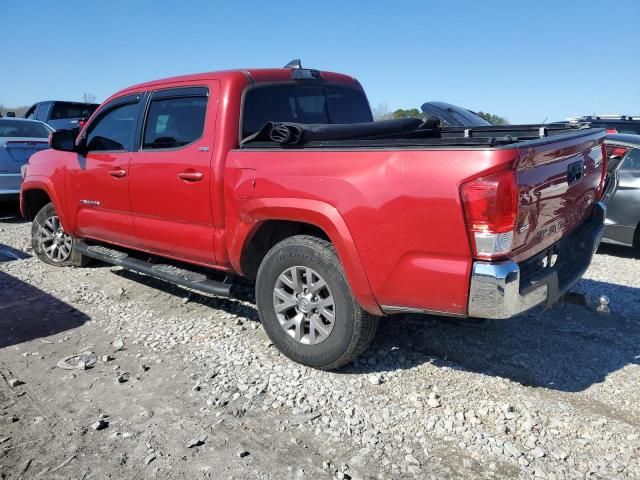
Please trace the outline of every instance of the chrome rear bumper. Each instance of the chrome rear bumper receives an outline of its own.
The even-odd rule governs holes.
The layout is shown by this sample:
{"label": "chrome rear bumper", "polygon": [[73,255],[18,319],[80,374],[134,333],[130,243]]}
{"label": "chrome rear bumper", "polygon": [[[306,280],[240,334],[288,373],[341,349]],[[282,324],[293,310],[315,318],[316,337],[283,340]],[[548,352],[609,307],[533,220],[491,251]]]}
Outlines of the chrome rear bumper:
{"label": "chrome rear bumper", "polygon": [[512,317],[543,303],[549,306],[556,302],[577,283],[590,264],[593,254],[597,249],[602,237],[606,209],[602,203],[598,202],[590,219],[561,241],[558,265],[534,279],[523,282],[520,265],[513,261],[493,262],[476,261],[473,265],[470,286],[468,313],[470,317],[494,319],[503,319]]}

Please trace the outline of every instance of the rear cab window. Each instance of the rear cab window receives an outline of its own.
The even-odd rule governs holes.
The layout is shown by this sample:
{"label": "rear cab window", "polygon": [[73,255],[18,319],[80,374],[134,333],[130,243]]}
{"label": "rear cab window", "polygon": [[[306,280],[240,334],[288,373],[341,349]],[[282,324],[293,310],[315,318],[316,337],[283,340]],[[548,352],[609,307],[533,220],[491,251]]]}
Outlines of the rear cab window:
{"label": "rear cab window", "polygon": [[267,122],[287,122],[308,124],[315,123],[340,123],[344,124],[372,122],[373,120],[367,98],[362,90],[344,85],[329,84],[317,85],[306,85],[295,83],[257,85],[246,90],[243,103],[242,126],[242,139],[255,133]]}
{"label": "rear cab window", "polygon": [[55,120],[73,118],[81,118],[88,119],[99,106],[96,104],[87,104],[68,102],[55,102],[53,105],[50,117],[51,120]]}

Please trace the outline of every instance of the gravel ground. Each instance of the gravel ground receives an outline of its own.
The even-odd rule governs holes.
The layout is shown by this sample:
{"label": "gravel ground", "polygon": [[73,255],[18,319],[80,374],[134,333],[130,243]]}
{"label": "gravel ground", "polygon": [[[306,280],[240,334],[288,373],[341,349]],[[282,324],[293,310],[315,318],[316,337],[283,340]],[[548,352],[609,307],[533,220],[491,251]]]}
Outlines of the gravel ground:
{"label": "gravel ground", "polygon": [[[594,296],[605,294],[611,298],[611,315],[599,315],[572,305],[534,311],[510,321],[489,322],[483,328],[455,324],[438,317],[416,316],[384,318],[372,347],[355,364],[337,372],[320,372],[291,363],[270,344],[258,321],[250,289],[241,301],[208,297],[98,263],[84,269],[49,267],[30,255],[29,226],[6,208],[0,218],[0,381],[0,478],[84,479],[95,478],[139,479],[230,478],[282,479],[493,478],[590,479],[640,478],[640,256],[628,249],[608,247],[599,252],[579,288]],[[55,366],[61,358],[89,351],[97,356],[96,364],[85,369],[65,370]]]}

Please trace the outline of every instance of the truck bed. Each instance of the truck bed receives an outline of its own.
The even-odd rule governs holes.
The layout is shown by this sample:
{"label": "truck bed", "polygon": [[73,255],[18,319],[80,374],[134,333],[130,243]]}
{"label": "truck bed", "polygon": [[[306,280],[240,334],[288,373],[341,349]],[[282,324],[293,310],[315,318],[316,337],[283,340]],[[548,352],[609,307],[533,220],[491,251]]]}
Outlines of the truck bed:
{"label": "truck bed", "polygon": [[[507,258],[519,263],[545,252],[583,223],[593,210],[602,173],[604,130],[528,125],[522,126],[439,129],[417,135],[403,133],[400,138],[357,138],[333,140],[314,140],[293,144],[255,139],[230,152],[227,160],[228,198],[235,198],[233,210],[259,224],[261,216],[249,213],[252,208],[290,198],[290,208],[296,210],[307,202],[311,209],[332,211],[344,219],[377,300],[388,311],[411,308],[423,311],[466,315],[469,290],[469,278],[473,260],[460,197],[460,186],[473,179],[511,170],[517,174],[518,210],[512,249]],[[581,177],[569,179],[567,174],[580,164]]]}
{"label": "truck bed", "polygon": [[[255,135],[242,141],[239,147],[255,149],[275,148],[298,149],[320,148],[337,149],[370,148],[393,149],[414,148],[427,149],[432,148],[437,149],[450,147],[461,148],[505,148],[536,146],[561,140],[558,136],[562,136],[562,141],[592,134],[593,130],[570,124],[555,125],[533,124],[466,128],[456,127],[438,127],[422,128],[423,123],[416,128],[396,132],[392,127],[389,133],[380,133],[381,129],[374,129],[370,135],[363,123],[355,125],[295,124],[279,122],[269,122]],[[283,129],[293,131],[292,137],[283,141],[281,133]]]}

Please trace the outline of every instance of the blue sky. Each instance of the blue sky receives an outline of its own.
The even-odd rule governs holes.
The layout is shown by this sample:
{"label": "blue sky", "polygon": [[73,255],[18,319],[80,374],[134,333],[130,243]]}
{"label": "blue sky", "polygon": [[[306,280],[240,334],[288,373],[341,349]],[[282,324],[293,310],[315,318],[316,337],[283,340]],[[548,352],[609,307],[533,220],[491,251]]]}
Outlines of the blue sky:
{"label": "blue sky", "polygon": [[301,58],[304,66],[353,74],[362,82],[374,107],[385,102],[390,109],[418,107],[426,100],[441,100],[507,117],[512,122],[538,122],[597,112],[640,115],[640,0],[534,1],[369,1],[279,2],[284,8],[275,8],[276,2],[257,1],[71,0],[0,0],[3,46],[2,53],[3,73],[0,77],[0,103],[13,106],[49,99],[81,100],[83,92],[93,92],[99,101],[121,88],[139,82],[172,75],[231,68],[282,66],[294,58]]}

